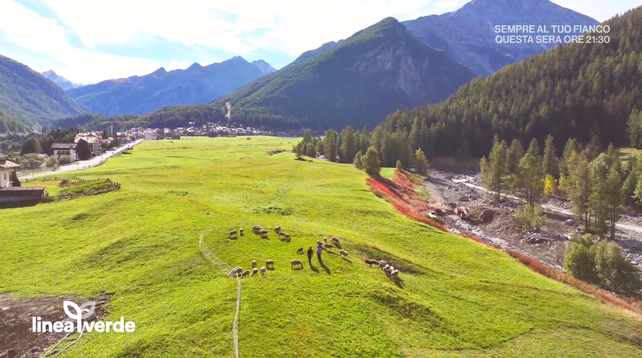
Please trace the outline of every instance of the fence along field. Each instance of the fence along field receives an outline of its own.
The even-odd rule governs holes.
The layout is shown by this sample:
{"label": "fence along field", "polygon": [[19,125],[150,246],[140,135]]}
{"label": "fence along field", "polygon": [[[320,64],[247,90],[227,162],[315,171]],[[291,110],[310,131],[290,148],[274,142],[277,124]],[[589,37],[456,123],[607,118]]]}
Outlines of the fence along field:
{"label": "fence along field", "polygon": [[[239,357],[290,356],[336,357],[515,356],[546,357],[573,356],[641,356],[642,350],[634,338],[642,336],[642,322],[637,316],[533,272],[504,253],[410,220],[368,189],[365,174],[351,166],[318,161],[297,161],[290,151],[270,156],[265,152],[291,148],[299,139],[255,137],[250,142],[242,138],[207,138],[143,142],[132,155],[113,158],[104,165],[74,174],[83,179],[110,179],[123,185],[119,191],[0,212],[0,261],[0,292],[11,292],[14,296],[75,295],[91,297],[104,292],[112,294],[109,317],[126,317],[136,323],[136,332],[127,336],[89,333],[60,357],[135,357],[234,356],[233,328],[237,302],[237,280],[216,267],[201,253],[194,240],[207,228],[202,241],[217,258],[232,267],[250,268],[253,261],[275,260],[275,270],[242,280],[243,292],[238,322]],[[324,237],[338,236],[350,259],[324,251],[325,271],[313,257],[314,272],[296,249],[312,246]],[[379,268],[365,266],[363,259],[380,259],[384,256],[393,263],[400,262],[399,285],[387,278]],[[279,224],[292,237],[291,242],[280,241],[271,230],[266,240],[250,233],[253,224],[270,229]],[[230,230],[244,228],[245,234],[234,241],[227,238]],[[296,258],[304,262],[304,270],[291,270],[289,263]]]}

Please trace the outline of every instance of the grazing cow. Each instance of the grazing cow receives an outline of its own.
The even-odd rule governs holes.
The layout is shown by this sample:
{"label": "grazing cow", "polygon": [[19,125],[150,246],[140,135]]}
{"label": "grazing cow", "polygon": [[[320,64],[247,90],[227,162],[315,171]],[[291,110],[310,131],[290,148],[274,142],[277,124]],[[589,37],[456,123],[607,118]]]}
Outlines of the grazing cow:
{"label": "grazing cow", "polygon": [[240,228],[239,231],[241,236],[243,236],[243,228]]}
{"label": "grazing cow", "polygon": [[280,233],[281,229],[281,228],[280,226],[276,226],[274,229],[276,233]]}
{"label": "grazing cow", "polygon": [[390,276],[392,277],[390,278],[396,279],[398,278],[399,270],[396,270],[392,272]]}
{"label": "grazing cow", "polygon": [[274,260],[266,260],[266,267],[268,268],[272,268],[273,270],[274,266]]}
{"label": "grazing cow", "polygon": [[303,263],[299,260],[292,260],[291,263],[291,267],[293,270],[294,266],[301,266],[299,267],[304,268]]}
{"label": "grazing cow", "polygon": [[237,237],[237,230],[231,230],[228,236],[228,238]]}
{"label": "grazing cow", "polygon": [[317,246],[324,244],[322,243],[324,242],[318,241],[317,242]]}
{"label": "grazing cow", "polygon": [[379,265],[379,261],[370,259],[366,259],[365,262],[365,264],[368,264],[371,268],[372,266],[373,265]]}
{"label": "grazing cow", "polygon": [[265,229],[261,229],[259,233],[262,238],[267,238],[268,230]]}
{"label": "grazing cow", "polygon": [[303,254],[304,252],[304,250],[302,246],[301,249],[300,247],[297,251],[297,254]]}
{"label": "grazing cow", "polygon": [[278,232],[279,236],[283,237],[287,234],[284,232],[279,232],[279,234]]}
{"label": "grazing cow", "polygon": [[344,250],[340,250],[340,256],[345,257],[349,256],[348,255],[348,252]]}
{"label": "grazing cow", "polygon": [[244,271],[243,270],[242,268],[237,266],[236,269],[237,274],[241,275],[240,274]]}
{"label": "grazing cow", "polygon": [[340,246],[340,242],[336,237],[332,237],[331,239],[333,243],[337,246]]}
{"label": "grazing cow", "polygon": [[291,236],[289,234],[285,234],[284,239],[287,240],[291,240]]}
{"label": "grazing cow", "polygon": [[266,268],[265,267],[261,267],[260,272],[262,276],[264,276],[266,271]]}
{"label": "grazing cow", "polygon": [[237,273],[236,267],[235,269],[232,269],[232,270],[229,274],[230,277],[232,277],[236,278],[238,274]]}
{"label": "grazing cow", "polygon": [[245,270],[242,274],[242,278],[245,277],[249,276],[250,274],[250,270],[248,269],[249,270]]}
{"label": "grazing cow", "polygon": [[253,267],[252,276],[252,277],[256,275],[258,273],[258,269],[255,267],[254,269]]}
{"label": "grazing cow", "polygon": [[256,226],[253,226],[252,230],[253,232],[257,232],[261,229],[259,225],[254,225]]}
{"label": "grazing cow", "polygon": [[257,262],[258,261],[254,260],[252,262],[252,267],[255,268],[257,267]]}
{"label": "grazing cow", "polygon": [[327,244],[327,243],[323,245],[324,249],[329,250],[333,248],[334,248],[334,246],[330,244]]}
{"label": "grazing cow", "polygon": [[324,237],[324,242],[327,243],[328,241],[327,242],[327,237]]}

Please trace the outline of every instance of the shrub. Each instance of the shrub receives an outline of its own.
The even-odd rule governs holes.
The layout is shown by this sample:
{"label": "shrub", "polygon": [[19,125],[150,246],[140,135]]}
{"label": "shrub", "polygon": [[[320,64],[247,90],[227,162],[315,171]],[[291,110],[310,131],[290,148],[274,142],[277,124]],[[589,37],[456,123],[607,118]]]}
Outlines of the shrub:
{"label": "shrub", "polygon": [[362,170],[364,169],[362,161],[362,154],[360,150],[356,155],[355,158],[354,163],[357,169]]}
{"label": "shrub", "polygon": [[47,159],[46,164],[47,167],[53,167],[58,164],[58,159],[55,157],[51,157]]}
{"label": "shrub", "polygon": [[525,229],[531,229],[539,227],[545,224],[547,219],[546,215],[542,213],[540,207],[534,207],[528,204],[523,207],[516,210],[516,214],[517,219],[521,221]]}
{"label": "shrub", "polygon": [[557,183],[555,179],[549,174],[545,176],[544,190],[544,194],[547,195],[552,195],[557,193]]}
{"label": "shrub", "polygon": [[375,147],[371,145],[368,149],[365,156],[363,158],[363,165],[367,174],[372,175],[379,175],[381,168],[379,160],[379,155]]}
{"label": "shrub", "polygon": [[70,155],[62,155],[59,159],[58,161],[60,165],[70,164],[72,162],[71,157]]}
{"label": "shrub", "polygon": [[400,160],[397,160],[396,165],[396,169],[399,170],[403,169],[403,168],[402,164]]}
{"label": "shrub", "polygon": [[639,270],[623,256],[619,246],[613,242],[601,241],[594,245],[595,263],[595,270],[601,286],[612,291],[619,292],[629,295],[637,294],[642,287],[642,283],[639,277]]}
{"label": "shrub", "polygon": [[585,236],[574,238],[568,247],[566,252],[564,266],[570,275],[576,278],[595,285],[598,281],[597,275],[595,271],[595,258],[591,248],[593,244],[589,236],[585,234]]}

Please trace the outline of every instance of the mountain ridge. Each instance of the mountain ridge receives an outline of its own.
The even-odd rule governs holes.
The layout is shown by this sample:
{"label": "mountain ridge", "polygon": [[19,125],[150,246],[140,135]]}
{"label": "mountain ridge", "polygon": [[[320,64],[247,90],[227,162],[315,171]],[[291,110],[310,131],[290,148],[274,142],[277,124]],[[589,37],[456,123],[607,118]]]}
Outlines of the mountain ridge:
{"label": "mountain ridge", "polygon": [[269,123],[299,123],[322,128],[351,120],[356,124],[375,123],[384,119],[385,115],[399,109],[432,103],[445,99],[451,93],[474,77],[472,72],[449,57],[442,51],[430,48],[409,34],[404,26],[391,16],[373,25],[357,32],[339,45],[300,63],[289,65],[277,72],[253,82],[213,102],[223,108],[226,102],[232,102],[232,119]]}
{"label": "mountain ridge", "polygon": [[487,76],[509,64],[521,61],[530,56],[539,54],[556,46],[556,44],[497,44],[495,38],[496,34],[493,30],[493,25],[532,25],[598,25],[598,21],[587,16],[556,4],[548,0],[474,0],[467,3],[458,10],[440,15],[423,16],[416,19],[403,22],[413,36],[430,46],[444,51],[450,56],[471,69],[477,74]]}
{"label": "mountain ridge", "polygon": [[149,113],[167,106],[200,104],[207,103],[249,82],[266,75],[258,66],[263,66],[264,70],[268,70],[266,61],[258,65],[250,63],[240,56],[236,56],[224,61],[203,66],[196,62],[185,69],[179,69],[167,71],[162,67],[147,75],[107,80],[94,84],[68,90],[66,93],[91,109],[96,113],[107,115],[133,115]]}

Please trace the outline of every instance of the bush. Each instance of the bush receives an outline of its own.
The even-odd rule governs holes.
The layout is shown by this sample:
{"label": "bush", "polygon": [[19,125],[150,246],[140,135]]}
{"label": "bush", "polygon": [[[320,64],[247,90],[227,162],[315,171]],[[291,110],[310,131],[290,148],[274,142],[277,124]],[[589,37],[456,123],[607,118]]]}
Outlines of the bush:
{"label": "bush", "polygon": [[364,169],[363,165],[362,154],[360,150],[356,155],[355,158],[354,162],[355,166],[357,169],[362,170]]}
{"label": "bush", "polygon": [[592,247],[593,243],[588,235],[574,238],[568,247],[566,252],[564,266],[570,275],[576,278],[592,284],[598,283],[597,275],[595,271],[595,258],[592,252]]}
{"label": "bush", "polygon": [[549,174],[545,176],[544,190],[544,194],[547,195],[552,195],[557,193],[557,183],[555,179]]}
{"label": "bush", "polygon": [[58,163],[61,165],[69,164],[72,163],[71,156],[69,155],[63,155],[59,157]]}
{"label": "bush", "polygon": [[528,204],[523,207],[519,209],[517,209],[515,214],[518,220],[522,222],[524,229],[530,229],[537,228],[541,226],[545,225],[547,219],[546,215],[542,213],[540,207],[534,207]]}
{"label": "bush", "polygon": [[615,242],[601,241],[595,244],[590,238],[590,236],[575,237],[567,249],[565,260],[565,268],[573,277],[615,292],[632,296],[639,295],[642,284],[640,277],[640,271],[630,262],[624,257],[619,246]]}
{"label": "bush", "polygon": [[46,164],[47,167],[53,167],[58,164],[58,159],[55,157],[51,157],[47,159]]}
{"label": "bush", "polygon": [[642,287],[642,283],[639,277],[639,270],[623,256],[619,246],[613,242],[601,241],[594,246],[595,260],[595,270],[602,287],[617,292],[633,295],[639,292]]}
{"label": "bush", "polygon": [[396,169],[398,170],[402,170],[403,168],[402,164],[400,160],[397,160],[396,165]]}
{"label": "bush", "polygon": [[368,149],[365,155],[362,160],[363,161],[363,165],[367,174],[372,175],[379,175],[381,168],[379,160],[379,155],[375,147],[371,145]]}

